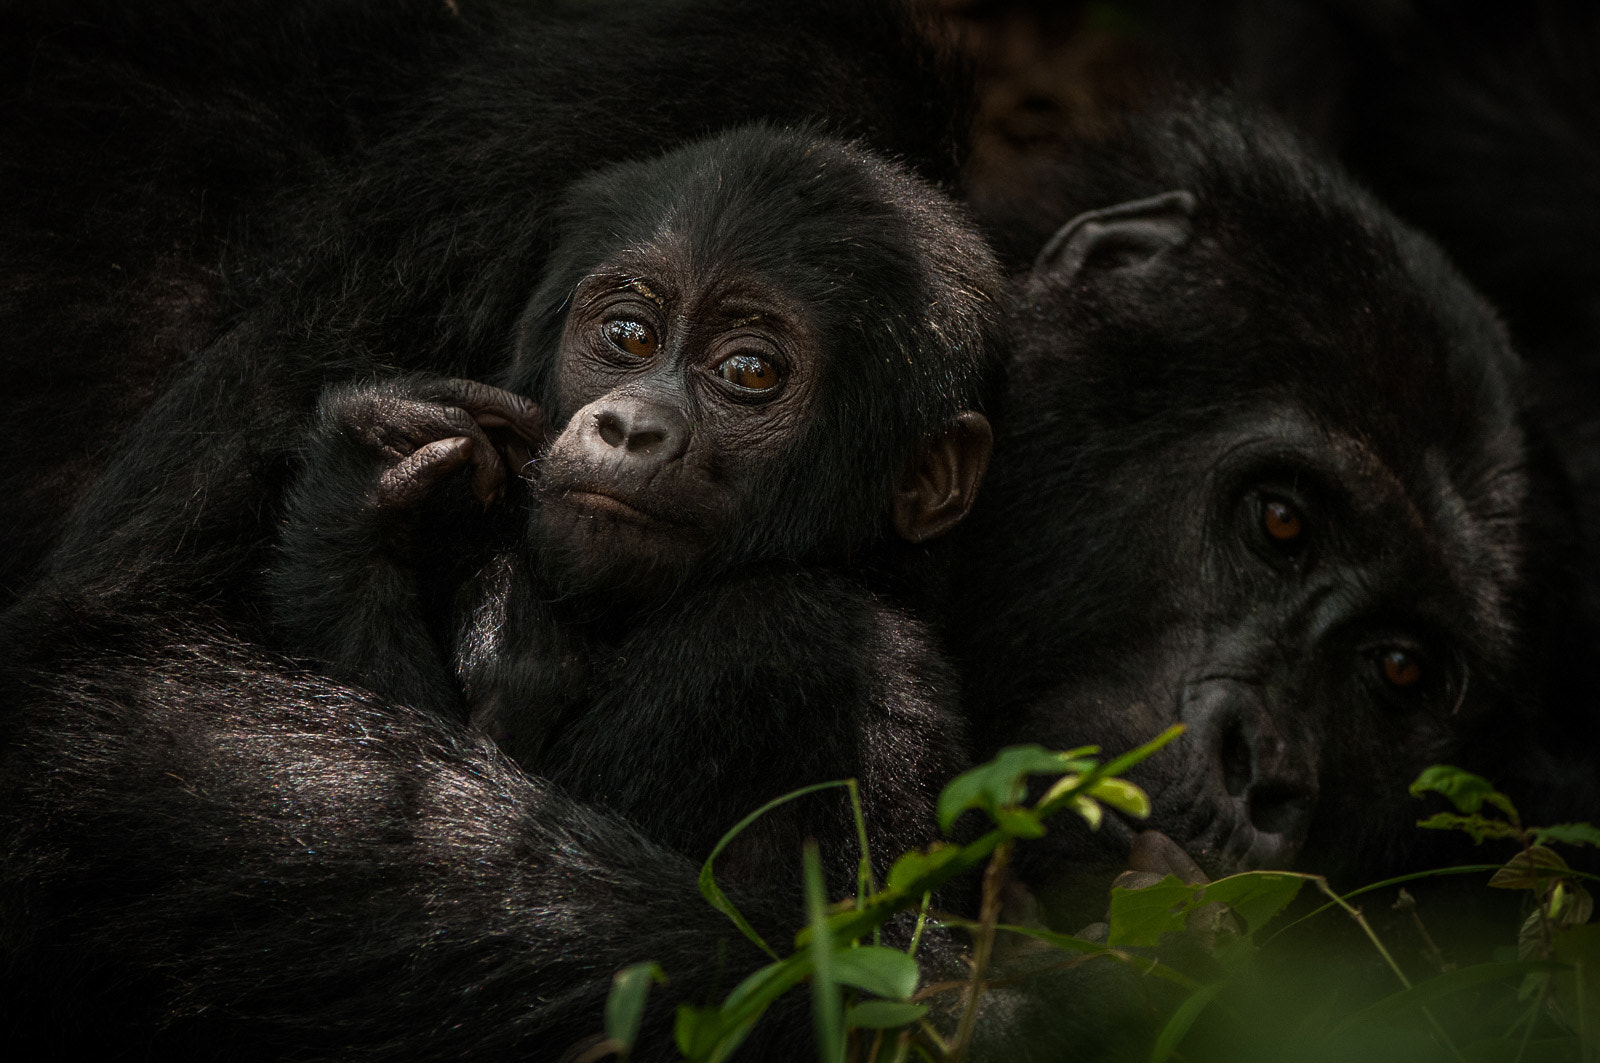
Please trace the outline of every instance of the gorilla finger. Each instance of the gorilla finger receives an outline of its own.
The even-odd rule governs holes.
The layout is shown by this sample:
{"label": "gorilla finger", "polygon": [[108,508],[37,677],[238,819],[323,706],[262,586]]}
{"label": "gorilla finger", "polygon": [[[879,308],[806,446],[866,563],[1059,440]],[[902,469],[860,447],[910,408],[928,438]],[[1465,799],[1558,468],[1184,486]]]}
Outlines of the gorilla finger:
{"label": "gorilla finger", "polygon": [[1128,860],[1129,871],[1155,873],[1159,878],[1169,874],[1177,876],[1183,882],[1196,885],[1209,883],[1209,878],[1182,847],[1166,835],[1158,831],[1148,830],[1138,834],[1131,845]]}
{"label": "gorilla finger", "polygon": [[505,478],[505,465],[495,447],[474,418],[463,408],[412,399],[399,404],[388,427],[390,434],[384,445],[393,454],[406,455],[414,450],[419,453],[434,443],[463,437],[472,444],[464,455],[473,465],[473,492],[485,508],[499,497]]}
{"label": "gorilla finger", "polygon": [[549,425],[541,407],[525,396],[478,381],[463,379],[450,379],[443,382],[438,393],[439,399],[465,410],[484,427],[507,427],[532,447],[539,448],[546,441]]}
{"label": "gorilla finger", "polygon": [[432,442],[459,436],[474,438],[481,436],[481,430],[468,412],[455,406],[414,399],[404,399],[385,410],[385,420],[382,426],[384,446],[394,452],[405,454]]}
{"label": "gorilla finger", "polygon": [[506,465],[498,451],[476,422],[470,422],[472,430],[469,434],[473,442],[470,458],[473,468],[473,491],[475,496],[486,509],[500,497],[506,477]]}
{"label": "gorilla finger", "polygon": [[433,441],[421,447],[384,472],[379,479],[376,490],[376,502],[379,509],[398,510],[409,508],[419,503],[444,479],[470,461],[476,448],[473,439],[460,436]]}

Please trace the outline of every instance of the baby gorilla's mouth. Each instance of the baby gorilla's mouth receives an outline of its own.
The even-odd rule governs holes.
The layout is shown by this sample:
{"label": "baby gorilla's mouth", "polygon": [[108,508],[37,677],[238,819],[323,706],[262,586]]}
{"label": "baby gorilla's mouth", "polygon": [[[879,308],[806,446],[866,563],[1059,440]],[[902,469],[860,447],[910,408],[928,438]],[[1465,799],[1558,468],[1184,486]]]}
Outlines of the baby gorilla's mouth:
{"label": "baby gorilla's mouth", "polygon": [[622,500],[613,495],[586,489],[576,489],[559,492],[551,497],[550,501],[566,506],[579,512],[637,524],[660,525],[671,525],[677,522],[665,519],[630,502]]}
{"label": "baby gorilla's mouth", "polygon": [[716,524],[716,508],[710,504],[714,501],[676,482],[670,485],[602,478],[584,474],[589,470],[566,468],[550,464],[533,483],[540,508],[556,519],[577,519],[586,524],[627,525],[644,534],[676,538],[705,536],[708,525]]}
{"label": "baby gorilla's mouth", "polygon": [[622,543],[655,544],[646,551],[663,550],[669,554],[676,554],[692,545],[697,549],[705,535],[703,521],[697,521],[681,502],[670,497],[642,497],[637,493],[617,491],[581,482],[543,485],[539,491],[541,516],[539,521],[546,531],[577,542],[597,535],[614,547]]}

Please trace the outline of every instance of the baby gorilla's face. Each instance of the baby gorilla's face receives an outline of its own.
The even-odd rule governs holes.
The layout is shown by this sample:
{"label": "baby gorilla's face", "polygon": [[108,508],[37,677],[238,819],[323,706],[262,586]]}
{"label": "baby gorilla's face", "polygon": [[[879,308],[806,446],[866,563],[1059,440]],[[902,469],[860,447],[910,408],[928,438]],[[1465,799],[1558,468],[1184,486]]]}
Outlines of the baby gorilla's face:
{"label": "baby gorilla's face", "polygon": [[668,244],[629,254],[590,273],[574,292],[562,337],[557,384],[560,409],[575,411],[538,466],[535,532],[541,566],[560,588],[570,591],[602,590],[646,597],[666,593],[763,518],[759,501],[790,460],[804,429],[822,366],[801,315],[772,285],[730,270],[695,270]]}

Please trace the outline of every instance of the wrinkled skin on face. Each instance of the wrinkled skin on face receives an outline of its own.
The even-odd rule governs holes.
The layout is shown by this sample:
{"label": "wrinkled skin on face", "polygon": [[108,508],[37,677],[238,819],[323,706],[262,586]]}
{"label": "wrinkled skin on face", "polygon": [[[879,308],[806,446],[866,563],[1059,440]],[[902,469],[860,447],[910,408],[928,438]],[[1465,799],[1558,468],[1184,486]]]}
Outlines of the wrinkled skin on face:
{"label": "wrinkled skin on face", "polygon": [[1063,584],[1094,587],[1111,599],[1093,610],[1038,624],[1034,646],[1076,646],[1033,666],[1040,687],[1029,692],[1007,741],[1029,739],[1059,748],[1091,739],[1113,750],[1134,745],[1177,721],[1189,729],[1180,743],[1132,776],[1150,789],[1156,806],[1150,824],[1176,838],[1213,875],[1260,867],[1334,867],[1346,860],[1385,860],[1385,832],[1401,837],[1415,816],[1402,789],[1423,767],[1458,749],[1462,729],[1474,727],[1500,702],[1492,680],[1507,664],[1491,640],[1508,618],[1470,593],[1472,571],[1498,564],[1492,531],[1471,520],[1438,455],[1420,457],[1411,491],[1355,437],[1328,432],[1297,410],[1240,414],[1145,455],[1116,463],[1092,478],[1108,485],[1140,485],[1131,500],[1092,486],[1064,503],[1112,518],[1104,530],[1078,525],[1052,547],[1080,559]]}
{"label": "wrinkled skin on face", "polygon": [[[846,147],[790,134],[757,152],[685,148],[671,164],[620,164],[578,186],[558,220],[559,242],[549,271],[526,309],[506,387],[534,397],[559,433],[529,470],[536,484],[529,545],[544,578],[561,593],[655,601],[686,582],[754,563],[836,564],[852,568],[896,541],[917,544],[942,534],[965,516],[985,469],[991,437],[986,419],[969,405],[991,370],[979,352],[997,349],[986,249],[974,239],[956,239],[965,223],[902,172]],[[730,134],[730,143],[767,134]]]}
{"label": "wrinkled skin on face", "polygon": [[[1025,280],[995,468],[964,544],[955,616],[983,618],[951,632],[963,645],[969,699],[986,748],[1032,740],[1058,749],[1092,742],[1116,752],[1181,722],[1187,734],[1131,774],[1154,798],[1149,826],[1175,839],[1212,877],[1251,868],[1294,867],[1361,879],[1425,859],[1406,786],[1425,765],[1445,761],[1516,771],[1533,709],[1522,637],[1535,597],[1529,542],[1537,516],[1526,445],[1516,415],[1517,366],[1495,317],[1433,249],[1337,176],[1314,167],[1287,136],[1215,116],[1180,114],[1155,127],[1187,187],[1086,213],[1062,228]],[[1119,822],[1092,837],[1067,825],[1024,856],[1023,868],[1044,893],[1076,864],[1119,863],[1135,828]]]}
{"label": "wrinkled skin on face", "polygon": [[682,579],[761,515],[749,512],[767,480],[784,476],[805,433],[824,364],[804,314],[771,286],[754,278],[690,272],[664,252],[621,261],[588,276],[574,294],[562,336],[558,382],[559,407],[575,411],[540,463],[535,533],[547,571],[558,586],[589,586],[649,595]]}

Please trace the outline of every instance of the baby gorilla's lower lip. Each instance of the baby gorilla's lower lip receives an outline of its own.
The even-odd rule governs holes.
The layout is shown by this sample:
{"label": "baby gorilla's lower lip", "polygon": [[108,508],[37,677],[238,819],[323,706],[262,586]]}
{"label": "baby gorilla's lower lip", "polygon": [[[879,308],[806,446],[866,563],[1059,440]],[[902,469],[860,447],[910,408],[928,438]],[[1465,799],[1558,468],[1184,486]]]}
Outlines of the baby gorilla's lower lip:
{"label": "baby gorilla's lower lip", "polygon": [[662,524],[669,523],[650,513],[610,495],[584,490],[571,490],[560,493],[558,502],[576,510],[598,516],[602,515],[634,523],[647,524]]}

